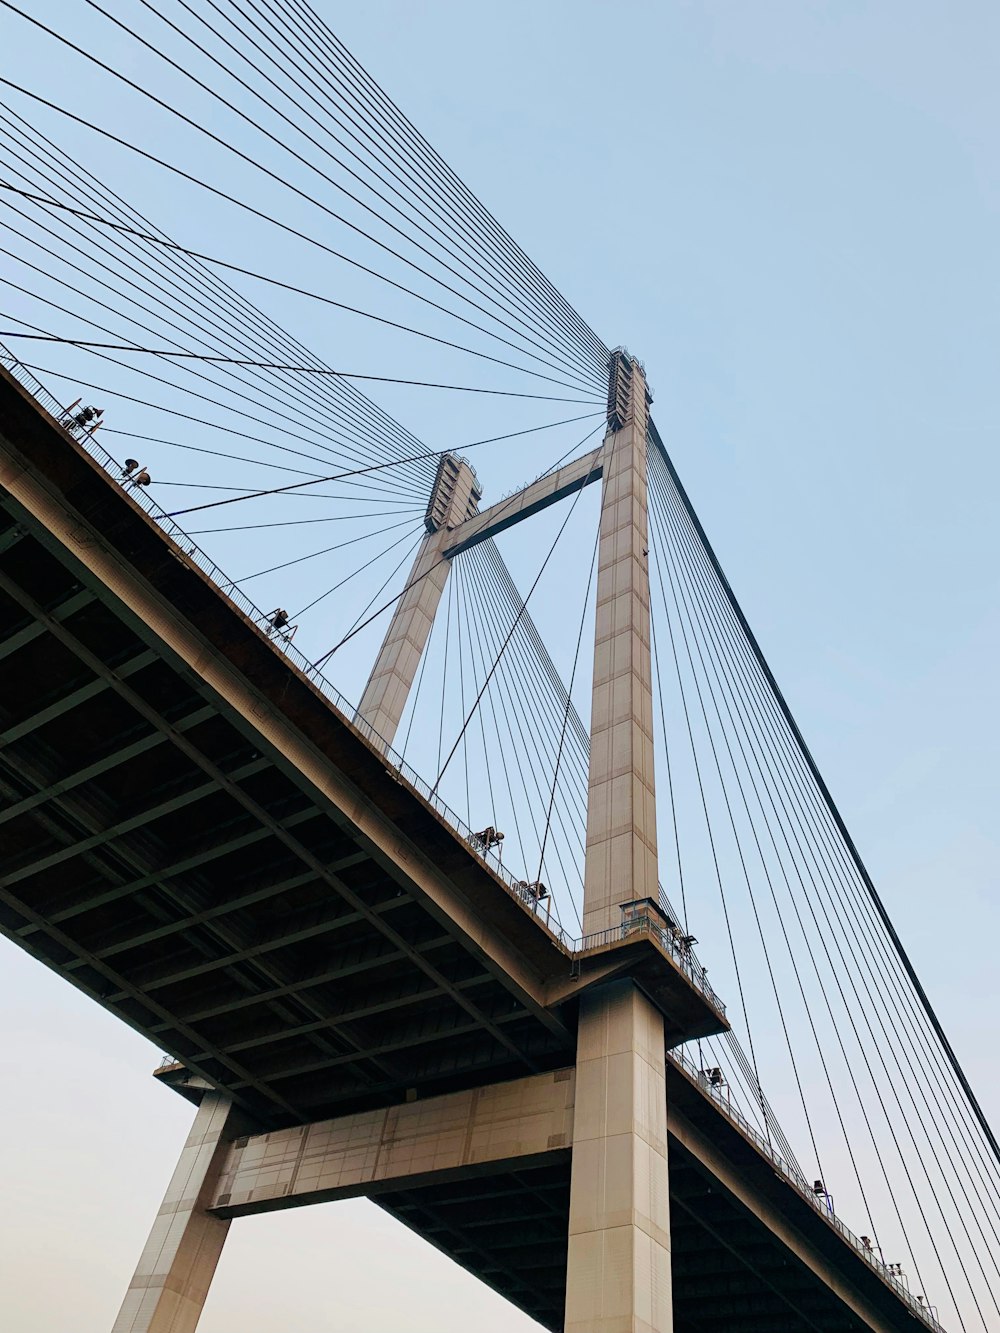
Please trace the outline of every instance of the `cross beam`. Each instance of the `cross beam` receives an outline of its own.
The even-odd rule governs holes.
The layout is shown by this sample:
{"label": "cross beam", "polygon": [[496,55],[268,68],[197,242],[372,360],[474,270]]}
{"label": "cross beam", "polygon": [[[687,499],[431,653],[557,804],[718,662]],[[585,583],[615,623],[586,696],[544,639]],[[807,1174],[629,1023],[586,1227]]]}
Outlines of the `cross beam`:
{"label": "cross beam", "polygon": [[570,1068],[467,1091],[462,1091],[248,1137],[230,1143],[220,1163],[213,1193],[202,1205],[217,1216],[227,1218],[343,1198],[366,1197],[443,1180],[473,1179],[517,1166],[530,1166],[567,1152],[572,1138],[575,1079]]}
{"label": "cross beam", "polygon": [[541,511],[602,477],[607,445],[602,445],[556,471],[545,474],[515,493],[459,525],[449,533],[450,541],[444,545],[443,555],[450,559]]}
{"label": "cross beam", "polygon": [[454,557],[602,478],[606,444],[562,467],[541,477],[481,513],[477,509],[481,491],[470,465],[450,454],[441,461],[425,518],[428,532],[422,542],[357,710],[383,743],[391,746],[424,652]]}

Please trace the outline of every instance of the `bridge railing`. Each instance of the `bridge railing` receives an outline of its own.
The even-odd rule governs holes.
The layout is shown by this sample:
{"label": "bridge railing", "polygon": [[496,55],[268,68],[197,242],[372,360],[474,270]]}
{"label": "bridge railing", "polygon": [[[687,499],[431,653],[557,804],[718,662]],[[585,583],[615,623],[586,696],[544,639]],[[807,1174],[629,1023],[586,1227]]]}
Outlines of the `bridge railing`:
{"label": "bridge railing", "polygon": [[645,935],[651,937],[717,1010],[724,1015],[727,1008],[709,983],[704,969],[689,946],[685,945],[677,932],[658,923],[650,912],[642,911],[630,915],[619,924],[603,931],[585,935],[572,943],[575,952],[605,948],[624,939]]}
{"label": "bridge railing", "polygon": [[943,1328],[928,1305],[918,1300],[909,1290],[904,1279],[892,1270],[873,1249],[867,1246],[836,1215],[828,1204],[826,1195],[818,1196],[801,1172],[778,1153],[771,1142],[743,1116],[726,1095],[724,1088],[711,1082],[706,1072],[700,1069],[687,1053],[678,1047],[667,1052],[668,1059],[683,1070],[739,1129],[769,1160],[783,1178],[794,1187],[797,1191],[888,1284],[913,1312],[938,1333],[945,1333]]}

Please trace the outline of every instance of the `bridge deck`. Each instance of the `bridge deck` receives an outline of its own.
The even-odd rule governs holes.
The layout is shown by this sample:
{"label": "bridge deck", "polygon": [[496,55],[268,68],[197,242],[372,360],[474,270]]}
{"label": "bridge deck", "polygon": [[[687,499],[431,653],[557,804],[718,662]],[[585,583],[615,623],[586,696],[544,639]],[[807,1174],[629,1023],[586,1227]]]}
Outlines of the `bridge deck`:
{"label": "bridge deck", "polygon": [[[0,930],[241,1106],[251,1127],[263,1131],[573,1065],[577,998],[586,985],[631,975],[665,1013],[668,1044],[726,1029],[725,1014],[690,963],[653,934],[570,944],[548,928],[450,822],[141,508],[21,387],[0,371],[0,831],[4,861]],[[927,1326],[884,1277],[788,1183],[751,1139],[738,1134],[706,1092],[676,1067],[671,1070],[671,1150],[675,1291],[678,1330],[914,1329]],[[552,1328],[561,1326],[569,1162],[565,1151],[523,1173],[380,1195],[377,1201]],[[762,1201],[780,1185],[778,1211],[880,1316],[865,1321],[722,1179],[726,1160],[759,1187]],[[723,1152],[714,1163],[697,1147],[699,1134]]]}
{"label": "bridge deck", "polygon": [[[186,1065],[226,1089],[263,1122],[281,1123],[398,1096],[401,1087],[427,1092],[566,1064],[574,1048],[574,1003],[595,963],[574,969],[570,950],[326,698],[89,457],[14,387],[6,385],[19,443],[35,474],[31,498],[7,496],[0,518],[0,647],[6,684],[0,718],[2,822],[7,870],[0,927]],[[689,1030],[719,1031],[725,1020],[648,938],[620,944],[595,971],[639,970],[670,1010],[678,1039]]]}

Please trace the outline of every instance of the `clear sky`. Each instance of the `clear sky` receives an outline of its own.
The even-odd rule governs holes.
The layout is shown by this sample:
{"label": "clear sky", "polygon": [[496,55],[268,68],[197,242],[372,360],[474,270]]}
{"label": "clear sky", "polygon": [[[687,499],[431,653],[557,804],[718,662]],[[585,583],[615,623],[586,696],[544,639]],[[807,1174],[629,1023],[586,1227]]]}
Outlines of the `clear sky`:
{"label": "clear sky", "polygon": [[[656,394],[655,416],[704,523],[986,1110],[1000,1124],[995,952],[1000,925],[996,688],[1000,625],[997,602],[1000,291],[998,154],[1000,14],[987,0],[830,0],[490,3],[316,3],[335,30],[610,346],[623,341],[646,361]],[[0,999],[6,1056],[0,1117],[5,1188],[0,1217],[0,1301],[8,1333],[96,1333],[109,1328],[190,1121],[190,1108],[151,1083],[158,1052],[6,943],[0,947]],[[266,1333],[279,1328],[380,1333],[520,1330],[531,1324],[370,1205],[358,1202],[245,1220],[234,1225],[199,1333]],[[218,211],[161,188],[80,136],[72,143],[97,161],[97,174],[168,228],[216,253],[227,241]],[[55,99],[90,90],[86,73],[7,13],[0,17],[2,72]],[[487,433],[488,411],[388,392],[374,395],[436,448]],[[44,17],[106,55],[118,49],[82,6],[50,0]],[[329,333],[314,310],[287,304],[280,318],[319,351]],[[100,121],[124,109],[96,82],[85,108]],[[519,478],[480,465],[494,495]]]}

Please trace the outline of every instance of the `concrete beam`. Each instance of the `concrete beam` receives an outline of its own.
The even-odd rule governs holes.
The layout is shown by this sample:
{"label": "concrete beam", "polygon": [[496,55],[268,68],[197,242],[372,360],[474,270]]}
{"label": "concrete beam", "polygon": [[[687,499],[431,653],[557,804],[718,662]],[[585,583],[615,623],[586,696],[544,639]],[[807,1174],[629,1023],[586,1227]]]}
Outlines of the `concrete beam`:
{"label": "concrete beam", "polygon": [[26,527],[15,522],[12,526],[6,528],[0,535],[0,554],[3,554],[14,546],[26,535],[27,531]]}
{"label": "concrete beam", "polygon": [[[479,1030],[482,1023],[466,1015],[447,1012],[432,1019],[424,1018],[406,1023],[397,1020],[390,1037],[378,1042],[371,1041],[364,1044],[364,1058],[372,1061],[404,1051],[412,1052],[418,1046],[471,1034]],[[289,1079],[297,1079],[306,1074],[331,1071],[356,1061],[356,1053],[340,1055],[329,1055],[306,1062],[299,1060],[291,1064],[277,1064],[273,1056],[269,1062],[268,1082],[274,1087]],[[498,1025],[516,1023],[524,1016],[522,1011],[492,1015],[492,1021]],[[330,1018],[324,1023],[309,1027],[307,1031],[330,1030],[343,1036],[341,1021]],[[235,1091],[242,1090],[242,1084],[235,1082],[229,1086]]]}
{"label": "concrete beam", "polygon": [[[220,933],[220,913],[204,921],[219,942],[226,946],[226,951],[197,961],[185,962],[180,968],[169,954],[145,970],[136,972],[135,978],[145,991],[152,992],[267,956],[292,944],[324,934],[331,934],[360,920],[360,915],[335,902],[324,917],[306,926],[289,923],[289,929],[260,940],[256,938],[243,938],[230,929]],[[113,947],[95,950],[95,956],[104,959],[134,947],[134,942],[122,940]],[[179,908],[187,909],[192,899],[190,893],[181,896],[174,888],[170,895]],[[375,905],[380,910],[391,910],[400,900],[394,899]],[[151,936],[157,938],[155,932],[146,932],[142,939]],[[174,922],[170,924],[170,934],[175,934]],[[328,961],[333,962],[335,955],[328,955]],[[196,914],[192,913],[187,919],[192,921]]]}
{"label": "concrete beam", "polygon": [[[188,1023],[201,1023],[208,1019],[214,1019],[265,1002],[286,998],[332,982],[340,981],[349,976],[377,969],[402,960],[408,956],[400,949],[386,947],[383,941],[377,940],[334,955],[329,964],[318,972],[265,990],[254,991],[239,999],[221,1003],[214,1003],[191,1014],[181,1014],[182,1020]],[[452,938],[444,932],[420,945],[422,950],[429,951],[447,945]],[[169,1030],[170,1024],[152,1026],[150,1030],[154,1033]]]}
{"label": "concrete beam", "polygon": [[[55,925],[63,924],[92,910],[132,896],[152,886],[160,887],[163,880],[201,867],[212,861],[272,836],[270,828],[258,827],[236,837],[231,837],[198,853],[170,863],[162,868],[114,886],[101,893],[77,903],[70,907],[51,913],[49,918]],[[316,817],[316,810],[309,808],[288,815],[280,821],[282,830],[289,830]]]}
{"label": "concrete beam", "polygon": [[[79,837],[68,845],[22,866],[5,876],[5,884],[10,885],[53,868],[63,862],[88,852],[101,848],[133,832],[145,830],[152,821],[175,812],[208,796],[216,790],[216,783],[206,781],[155,804],[111,825],[95,829],[89,836]],[[241,781],[265,770],[269,765],[269,761],[259,758],[231,771],[230,776],[237,781]],[[63,795],[52,798],[54,804],[62,805],[66,799]],[[95,821],[87,820],[88,826],[92,826]]]}
{"label": "concrete beam", "polygon": [[[44,626],[32,623],[4,640],[0,645],[0,661],[11,655],[45,633]],[[51,613],[54,618],[60,620],[67,619],[95,599],[91,590],[85,590],[73,595],[57,607],[53,608]]]}
{"label": "concrete beam", "polygon": [[569,1151],[573,1136],[575,1075],[567,1069],[480,1088],[327,1120],[234,1142],[227,1151],[209,1207],[218,1217],[231,1217],[338,1199],[363,1196],[501,1171],[508,1166],[535,1166]]}
{"label": "concrete beam", "polygon": [[[440,987],[422,986],[418,983],[410,983],[404,986],[378,988],[367,1003],[347,1005],[331,1010],[330,1018],[339,1023],[351,1023],[390,1012],[401,1015],[409,1006],[417,1006],[429,1000],[438,998],[445,993]],[[285,1019],[278,1028],[243,1029],[251,1034],[238,1041],[228,1043],[227,1049],[234,1054],[263,1045],[278,1046],[324,1026],[325,1020],[315,1020],[309,1023],[290,1024]],[[491,983],[492,977],[484,973],[455,983],[458,989],[467,990]]]}
{"label": "concrete beam", "polygon": [[546,508],[601,478],[603,472],[605,444],[554,472],[539,478],[516,494],[508,497],[464,522],[447,534],[448,540],[444,547],[444,554],[450,559]]}
{"label": "concrete beam", "polygon": [[[173,935],[187,932],[200,925],[209,924],[219,917],[229,915],[251,904],[255,905],[314,880],[315,876],[307,870],[298,875],[272,882],[216,904],[163,923],[137,934],[134,927],[108,932],[108,943],[94,952],[103,959],[145,944],[166,939]],[[333,863],[335,869],[347,868],[366,859],[363,853],[358,852],[338,859]]]}

